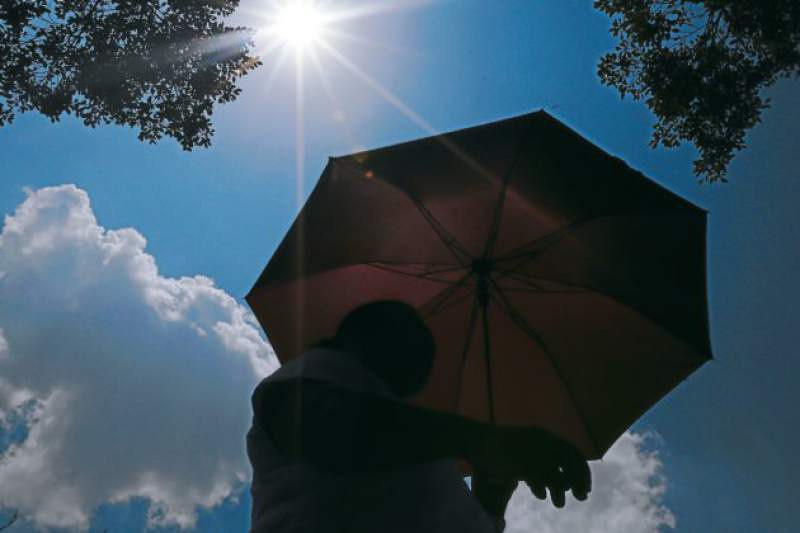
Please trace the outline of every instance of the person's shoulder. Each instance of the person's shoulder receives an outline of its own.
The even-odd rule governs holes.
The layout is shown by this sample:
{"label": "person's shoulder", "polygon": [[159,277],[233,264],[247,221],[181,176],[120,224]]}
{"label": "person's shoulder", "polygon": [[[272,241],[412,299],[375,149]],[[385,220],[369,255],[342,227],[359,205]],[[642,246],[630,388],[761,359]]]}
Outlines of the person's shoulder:
{"label": "person's shoulder", "polygon": [[340,389],[364,395],[391,397],[391,393],[383,382],[364,367],[356,356],[345,351],[328,348],[314,348],[287,362],[272,374],[261,381],[254,392],[254,398],[262,395],[264,390],[278,388],[285,389],[293,385],[304,386],[314,385],[312,389]]}
{"label": "person's shoulder", "polygon": [[280,383],[295,382],[309,378],[309,374],[314,376],[315,372],[308,372],[313,368],[315,368],[320,365],[320,359],[326,359],[331,356],[323,352],[330,352],[330,350],[316,348],[308,351],[282,365],[272,373],[261,380],[256,386],[252,394],[251,399],[255,399],[263,394],[264,390],[272,386]]}

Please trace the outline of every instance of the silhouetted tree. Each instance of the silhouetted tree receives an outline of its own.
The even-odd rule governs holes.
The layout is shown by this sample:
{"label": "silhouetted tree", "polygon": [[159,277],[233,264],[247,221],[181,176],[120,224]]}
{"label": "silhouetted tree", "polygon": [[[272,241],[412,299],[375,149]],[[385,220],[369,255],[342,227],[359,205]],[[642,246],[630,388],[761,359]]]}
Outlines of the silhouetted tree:
{"label": "silhouetted tree", "polygon": [[235,10],[239,0],[0,0],[0,126],[12,121],[16,113],[37,110],[55,122],[64,114],[77,116],[90,128],[102,123],[124,124],[138,129],[140,140],[154,142],[165,135],[175,138],[186,151],[195,146],[209,146],[213,128],[210,120],[214,104],[232,101],[241,91],[236,85],[238,79],[261,63],[249,53],[252,46],[250,31],[244,28],[226,26],[223,19]]}
{"label": "silhouetted tree", "polygon": [[602,83],[616,88],[623,98],[629,94],[635,99],[642,99],[657,117],[650,146],[675,147],[685,140],[693,143],[700,153],[694,164],[695,174],[704,181],[726,181],[727,168],[735,152],[743,148],[746,132],[760,121],[761,113],[770,104],[761,91],[780,78],[796,77],[800,72],[800,1],[793,0],[596,0],[594,6],[612,18],[611,32],[618,40],[616,48],[601,59],[598,70]]}

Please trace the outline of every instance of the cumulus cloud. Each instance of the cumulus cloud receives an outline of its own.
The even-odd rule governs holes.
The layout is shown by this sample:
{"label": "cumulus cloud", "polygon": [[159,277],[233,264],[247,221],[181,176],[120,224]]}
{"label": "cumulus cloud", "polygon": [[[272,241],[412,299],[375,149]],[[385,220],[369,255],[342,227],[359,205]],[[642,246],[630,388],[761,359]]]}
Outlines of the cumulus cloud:
{"label": "cumulus cloud", "polygon": [[587,502],[579,502],[569,497],[565,509],[555,509],[549,502],[541,502],[533,497],[525,485],[520,485],[512,497],[507,514],[507,533],[553,533],[560,532],[605,533],[657,533],[666,528],[675,528],[676,523],[675,516],[661,501],[666,489],[666,482],[662,470],[663,465],[655,451],[647,451],[644,446],[648,436],[630,432],[623,435],[608,452],[602,462],[592,462],[593,490]]}
{"label": "cumulus cloud", "polygon": [[244,436],[250,422],[249,396],[255,384],[275,366],[274,356],[249,311],[204,276],[169,278],[160,275],[153,257],[145,252],[145,238],[133,229],[106,230],[97,223],[86,192],[69,185],[31,191],[12,216],[6,216],[0,241],[0,429],[21,420],[28,429],[24,437],[0,450],[0,505],[16,509],[38,526],[85,529],[96,506],[141,497],[150,501],[149,524],[192,527],[198,506],[213,507],[237,491],[249,480],[250,468],[244,452]]}
{"label": "cumulus cloud", "polygon": [[[0,238],[0,434],[22,424],[28,430],[11,438],[0,438],[0,507],[15,508],[36,526],[85,529],[96,506],[144,497],[150,503],[149,524],[192,527],[198,507],[212,508],[236,492],[248,481],[250,470],[244,450],[244,435],[250,422],[249,395],[256,382],[275,367],[275,359],[251,314],[206,277],[165,278],[159,274],[154,258],[145,252],[146,239],[133,229],[106,230],[96,222],[87,194],[73,185],[32,190],[13,215],[6,217]],[[594,490],[587,503],[569,502],[563,511],[534,499],[524,485],[516,491],[508,510],[508,532],[653,533],[675,525],[674,515],[661,503],[666,486],[657,454],[645,450],[645,436],[627,432],[601,462],[593,463]]]}

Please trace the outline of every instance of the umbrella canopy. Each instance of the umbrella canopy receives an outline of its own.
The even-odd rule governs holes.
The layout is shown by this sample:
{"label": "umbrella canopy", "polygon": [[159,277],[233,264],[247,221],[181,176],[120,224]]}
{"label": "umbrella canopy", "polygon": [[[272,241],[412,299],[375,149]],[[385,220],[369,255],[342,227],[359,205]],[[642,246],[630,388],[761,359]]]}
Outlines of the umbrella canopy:
{"label": "umbrella canopy", "polygon": [[341,319],[357,306],[379,299],[403,300],[418,309],[432,330],[438,347],[431,380],[413,403],[493,423],[540,426],[575,444],[589,458],[598,458],[646,410],[711,357],[707,315],[705,250],[706,212],[669,191],[592,144],[543,111],[497,122],[330,160],[312,194],[247,298],[282,362],[299,355],[314,342],[333,335]]}

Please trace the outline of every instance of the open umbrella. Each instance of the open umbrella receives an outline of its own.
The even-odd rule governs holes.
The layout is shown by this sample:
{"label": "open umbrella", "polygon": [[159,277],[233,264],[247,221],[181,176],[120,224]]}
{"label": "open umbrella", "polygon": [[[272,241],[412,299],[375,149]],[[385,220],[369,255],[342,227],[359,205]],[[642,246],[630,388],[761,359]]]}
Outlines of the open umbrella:
{"label": "open umbrella", "polygon": [[300,214],[246,298],[282,362],[295,357],[315,341],[333,335],[340,320],[356,306],[379,299],[398,299],[417,307],[432,330],[439,348],[429,384],[413,403],[499,424],[540,426],[575,444],[589,458],[598,458],[646,410],[711,357],[707,316],[705,265],[706,213],[599,149],[543,111],[380,149],[331,159]]}

